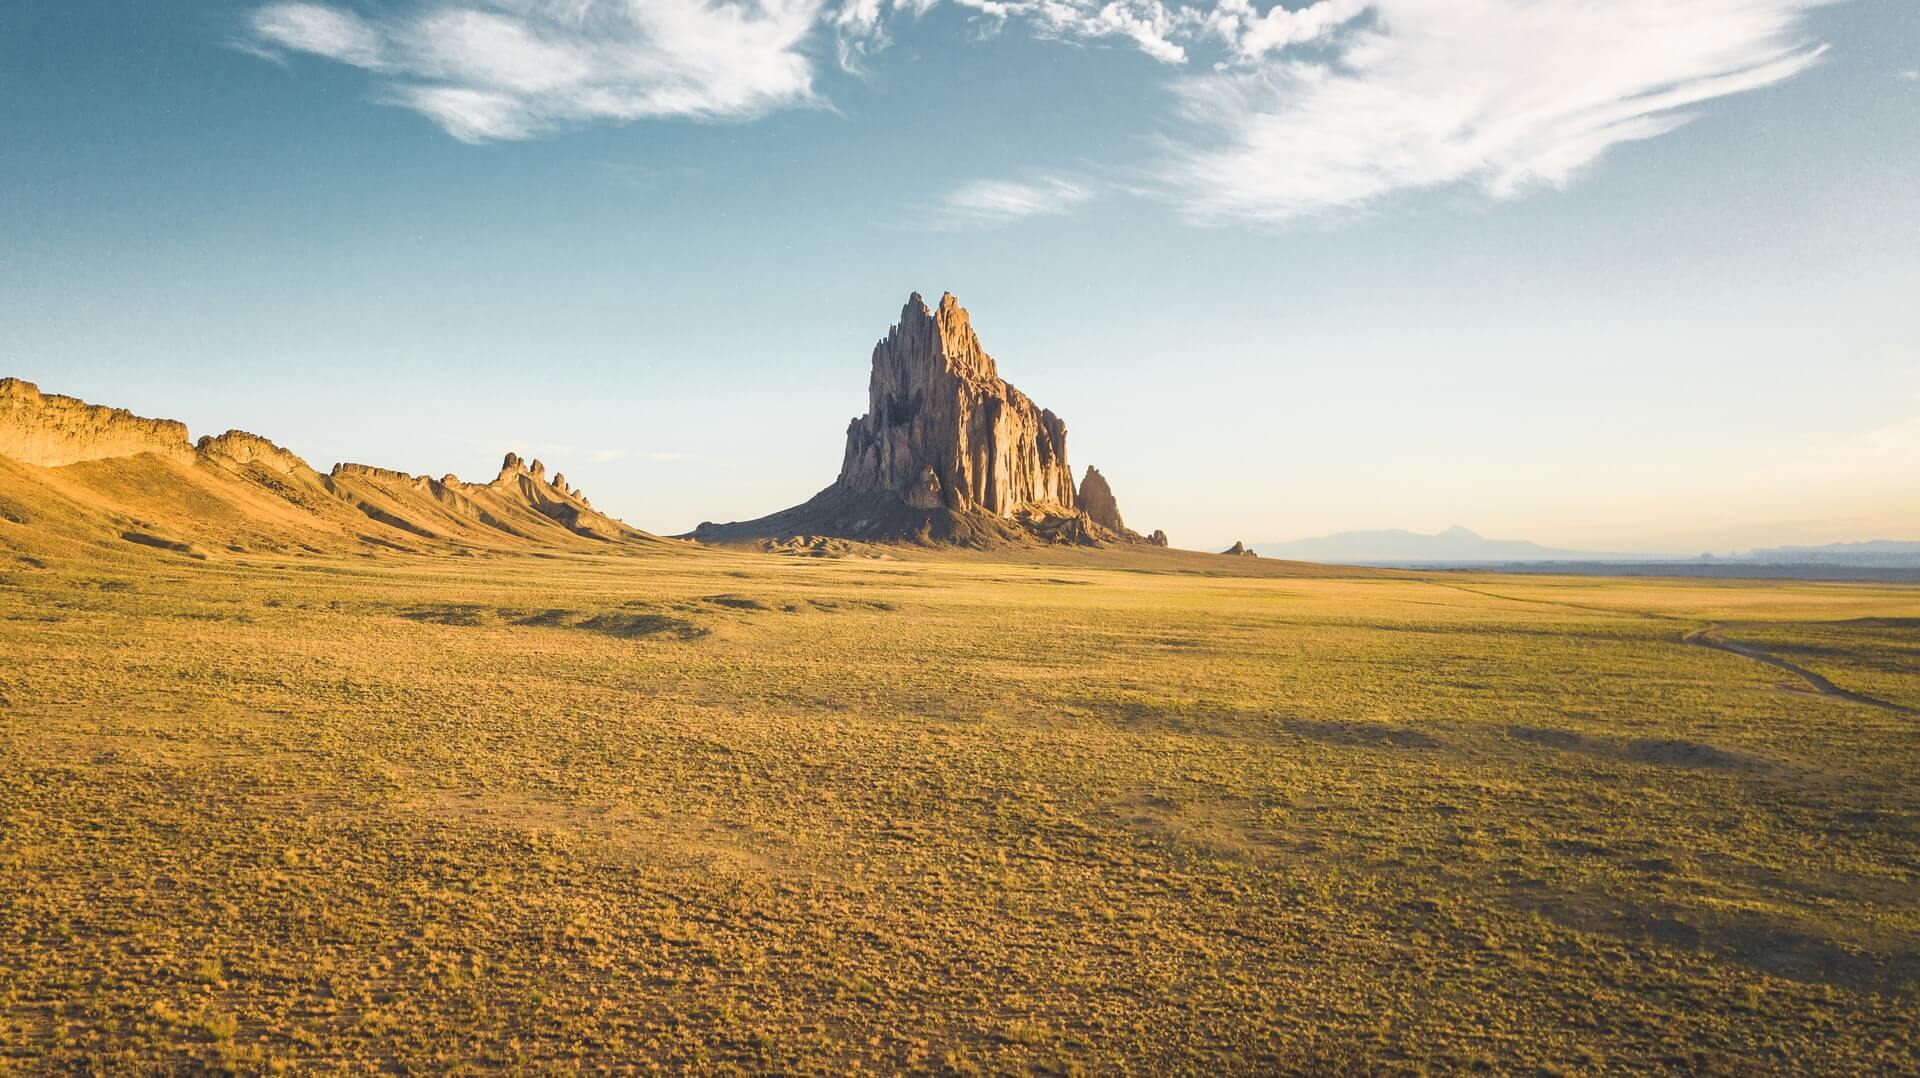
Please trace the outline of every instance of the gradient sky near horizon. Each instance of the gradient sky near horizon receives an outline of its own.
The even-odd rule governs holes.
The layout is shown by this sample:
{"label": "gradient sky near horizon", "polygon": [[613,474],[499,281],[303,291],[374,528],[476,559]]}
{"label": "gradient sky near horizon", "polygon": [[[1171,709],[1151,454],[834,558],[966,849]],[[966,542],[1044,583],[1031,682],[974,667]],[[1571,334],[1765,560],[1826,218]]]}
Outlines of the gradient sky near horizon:
{"label": "gradient sky near horizon", "polygon": [[1366,528],[1451,526],[1582,550],[1685,552],[1920,535],[1920,11],[1911,0],[1316,0],[406,0],[244,3],[10,0],[0,18],[0,373],[206,431],[254,429],[324,467],[338,459],[485,479],[507,449],[543,458],[615,515],[660,533],[762,514],[803,500],[835,477],[847,420],[864,410],[869,353],[911,291],[957,294],[1007,378],[1067,419],[1075,468],[1100,465],[1131,523],[1197,548]]}

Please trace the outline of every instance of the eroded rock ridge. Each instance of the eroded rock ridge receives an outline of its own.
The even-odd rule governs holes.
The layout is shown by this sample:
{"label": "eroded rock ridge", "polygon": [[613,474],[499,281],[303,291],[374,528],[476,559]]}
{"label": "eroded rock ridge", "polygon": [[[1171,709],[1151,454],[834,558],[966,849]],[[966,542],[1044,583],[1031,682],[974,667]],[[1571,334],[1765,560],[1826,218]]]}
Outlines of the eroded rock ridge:
{"label": "eroded rock ridge", "polygon": [[192,458],[194,450],[184,423],[137,416],[127,410],[93,405],[72,397],[42,393],[35,384],[11,377],[0,379],[0,456],[45,468],[149,452],[181,461]]}
{"label": "eroded rock ridge", "polygon": [[315,552],[343,549],[444,553],[531,548],[574,548],[657,543],[657,539],[599,512],[564,477],[510,453],[490,483],[466,483],[451,475],[439,479],[344,462],[322,475],[294,453],[259,435],[235,429],[191,442],[186,425],[44,392],[28,381],[0,378],[0,521],[39,526],[44,534],[21,541],[120,544],[205,558],[208,552]]}

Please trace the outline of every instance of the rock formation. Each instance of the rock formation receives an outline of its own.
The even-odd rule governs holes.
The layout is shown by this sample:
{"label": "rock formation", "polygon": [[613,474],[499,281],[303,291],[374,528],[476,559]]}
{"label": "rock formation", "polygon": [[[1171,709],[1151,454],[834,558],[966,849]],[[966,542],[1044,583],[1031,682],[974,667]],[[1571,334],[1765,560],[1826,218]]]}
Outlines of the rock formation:
{"label": "rock formation", "polygon": [[703,523],[693,534],[704,542],[825,536],[885,541],[955,542],[970,545],[1030,541],[1097,545],[1145,541],[1120,526],[1110,490],[1100,481],[1114,525],[1082,514],[1068,459],[1065,422],[1001,378],[995,360],[982,349],[967,313],[949,293],[931,310],[916,292],[872,352],[868,412],[850,423],[839,479],[805,504],[757,520],[728,524]]}
{"label": "rock formation", "polygon": [[186,425],[41,392],[29,382],[0,378],[0,519],[14,526],[35,522],[40,535],[17,529],[0,537],[0,549],[90,544],[124,552],[126,544],[205,559],[210,551],[274,553],[384,550],[437,553],[525,549],[605,549],[610,545],[655,544],[661,541],[600,513],[559,474],[547,480],[544,465],[509,454],[492,482],[471,485],[449,475],[440,480],[356,464],[338,464],[323,476],[295,454],[258,435],[236,430],[190,442]]}
{"label": "rock formation", "polygon": [[868,413],[850,423],[838,489],[849,494],[893,494],[915,509],[981,510],[1004,519],[1029,506],[1071,511],[1076,493],[1067,460],[1065,423],[999,377],[995,361],[982,349],[966,312],[949,293],[932,312],[916,292],[902,310],[900,320],[873,349]]}
{"label": "rock formation", "polygon": [[41,393],[35,384],[14,378],[0,379],[0,456],[40,467],[57,467],[81,462],[150,453],[173,460],[190,461],[194,455],[185,424],[176,421],[142,418],[122,409],[92,405],[72,397]]}
{"label": "rock formation", "polygon": [[547,479],[544,463],[507,452],[497,476],[488,483],[467,483],[450,474],[438,479],[357,464],[336,464],[325,480],[330,490],[355,502],[364,513],[416,535],[433,538],[455,533],[474,522],[518,538],[539,539],[550,520],[582,538],[623,541],[647,537],[643,533],[597,511],[580,491],[568,485],[561,474]]}
{"label": "rock formation", "polygon": [[1076,503],[1082,514],[1112,536],[1130,543],[1140,543],[1163,548],[1169,545],[1165,532],[1157,529],[1147,536],[1143,536],[1127,527],[1119,509],[1117,501],[1105,477],[1098,468],[1090,465],[1079,486]]}
{"label": "rock formation", "polygon": [[194,447],[199,454],[241,466],[258,465],[278,473],[306,478],[318,478],[316,473],[298,456],[263,437],[239,430],[230,430],[220,436],[203,436]]}
{"label": "rock formation", "polygon": [[1257,553],[1251,549],[1246,547],[1241,541],[1237,541],[1229,548],[1221,552],[1224,555],[1250,557],[1258,557]]}
{"label": "rock formation", "polygon": [[1090,465],[1081,482],[1078,493],[1078,503],[1081,510],[1096,523],[1117,533],[1123,533],[1127,531],[1111,488],[1097,468]]}

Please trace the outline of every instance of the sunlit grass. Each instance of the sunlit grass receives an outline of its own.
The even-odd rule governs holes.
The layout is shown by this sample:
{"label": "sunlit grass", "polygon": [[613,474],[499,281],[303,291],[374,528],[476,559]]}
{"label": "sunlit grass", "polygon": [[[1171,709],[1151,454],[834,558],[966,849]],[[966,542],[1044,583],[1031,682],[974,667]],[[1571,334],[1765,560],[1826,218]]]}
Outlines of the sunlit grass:
{"label": "sunlit grass", "polygon": [[1789,674],[1679,641],[1686,630],[1722,622],[1848,687],[1897,701],[1920,700],[1913,588],[1476,577],[1265,578],[1152,572],[1152,560],[794,559],[690,550],[648,558],[358,559],[273,565],[21,566],[0,593],[0,1059],[33,1069],[566,1069],[625,1059],[682,1068],[801,1072],[1598,1070],[1913,1071],[1920,1006],[1920,759],[1915,719],[1795,691]]}

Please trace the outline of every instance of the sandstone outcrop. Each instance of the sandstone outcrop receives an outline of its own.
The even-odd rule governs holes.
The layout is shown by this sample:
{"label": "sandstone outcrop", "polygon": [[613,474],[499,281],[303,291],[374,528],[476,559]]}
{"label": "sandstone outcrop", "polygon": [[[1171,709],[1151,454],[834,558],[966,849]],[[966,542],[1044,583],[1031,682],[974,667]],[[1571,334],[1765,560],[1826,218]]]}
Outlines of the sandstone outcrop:
{"label": "sandstone outcrop", "polygon": [[847,494],[893,494],[915,509],[980,510],[1004,518],[1030,506],[1072,510],[1076,493],[1066,455],[1066,426],[1052,411],[1041,408],[998,375],[996,362],[982,348],[965,311],[950,293],[931,311],[916,292],[902,309],[899,323],[873,348],[868,413],[850,423],[838,488]]}
{"label": "sandstone outcrop", "polygon": [[755,520],[726,524],[704,523],[692,534],[705,542],[826,536],[881,541],[945,542],[972,545],[1031,541],[1096,545],[1145,540],[1082,513],[1068,458],[1066,423],[1000,377],[996,361],[982,347],[965,310],[950,293],[931,309],[916,292],[871,355],[868,412],[850,422],[839,478],[807,503]]}
{"label": "sandstone outcrop", "polygon": [[1147,537],[1127,528],[1110,485],[1098,468],[1090,465],[1079,486],[1076,503],[1081,512],[1107,534],[1129,543],[1139,543],[1163,548],[1169,545],[1165,531],[1156,529]]}
{"label": "sandstone outcrop", "polygon": [[149,453],[181,462],[194,458],[186,426],[176,421],[139,417],[123,409],[92,405],[72,397],[41,393],[35,384],[14,378],[0,379],[0,456],[42,467],[57,467],[82,462]]}
{"label": "sandstone outcrop", "polygon": [[336,463],[325,481],[332,491],[376,519],[424,538],[442,538],[478,526],[518,538],[538,541],[553,523],[582,538],[620,542],[649,536],[595,510],[583,494],[557,474],[548,480],[543,462],[507,452],[497,475],[488,483],[469,483],[449,474],[438,479],[359,464]]}
{"label": "sandstone outcrop", "polygon": [[[402,481],[411,484],[416,483],[425,484],[433,482],[427,476],[416,476],[400,471],[350,462],[338,462],[333,465],[327,476],[334,479],[356,477],[370,479]],[[457,478],[450,475],[445,480],[457,482]]]}
{"label": "sandstone outcrop", "polygon": [[1123,533],[1127,531],[1116,500],[1107,481],[1097,468],[1090,465],[1081,482],[1078,493],[1078,504],[1082,511],[1096,523],[1115,532]]}
{"label": "sandstone outcrop", "polygon": [[319,477],[303,459],[263,437],[239,430],[230,430],[219,436],[204,436],[195,444],[196,451],[202,456],[242,466],[255,465],[286,475],[314,479]]}
{"label": "sandstone outcrop", "polygon": [[203,551],[311,553],[342,549],[447,553],[540,548],[604,549],[611,544],[653,544],[661,541],[599,512],[559,474],[547,479],[544,464],[509,454],[495,479],[479,485],[342,462],[322,476],[297,455],[261,436],[235,429],[191,443],[186,425],[50,394],[18,379],[0,379],[0,518],[16,525],[39,521],[47,535],[0,535],[0,550],[10,542],[91,543],[123,551],[126,544],[205,559]]}
{"label": "sandstone outcrop", "polygon": [[[577,501],[583,505],[588,504],[584,494],[567,483],[564,474],[556,473],[549,479],[543,462],[537,459],[529,461],[510,451],[505,455],[500,471],[491,485],[497,487],[515,487],[519,477],[524,476],[561,497]],[[535,493],[543,498],[551,495],[545,490],[540,490]],[[448,476],[447,481],[457,482],[454,477]]]}
{"label": "sandstone outcrop", "polygon": [[1257,553],[1246,547],[1241,541],[1237,541],[1229,548],[1221,552],[1223,555],[1249,557],[1251,558],[1258,557]]}

